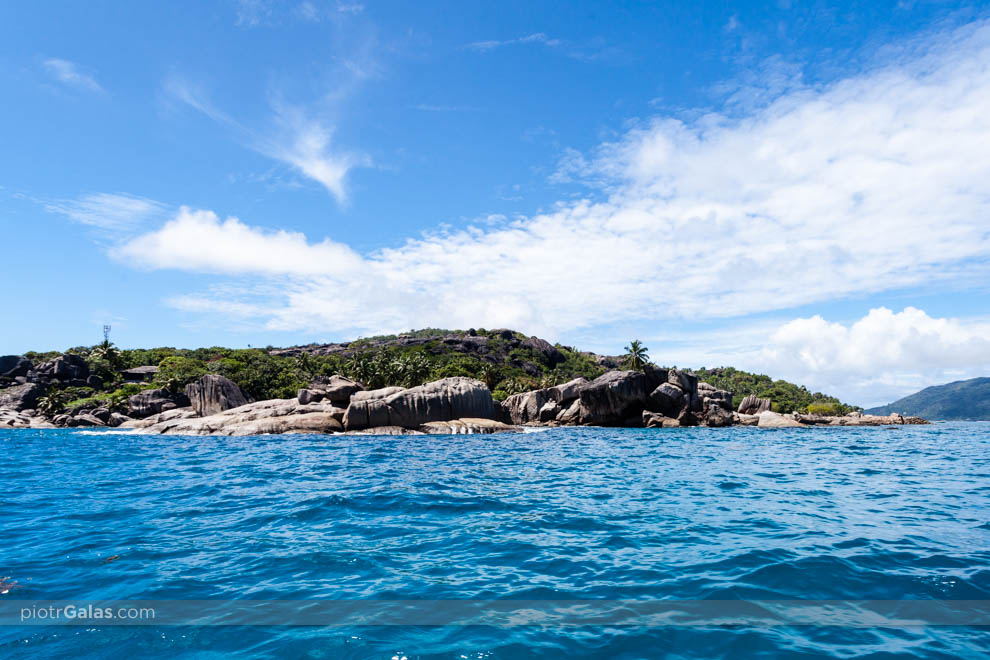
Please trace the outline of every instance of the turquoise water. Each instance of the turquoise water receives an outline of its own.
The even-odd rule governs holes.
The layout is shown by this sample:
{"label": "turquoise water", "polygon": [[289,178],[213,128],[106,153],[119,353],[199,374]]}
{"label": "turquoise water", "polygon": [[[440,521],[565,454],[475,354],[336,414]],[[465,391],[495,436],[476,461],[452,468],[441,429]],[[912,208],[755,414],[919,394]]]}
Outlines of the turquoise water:
{"label": "turquoise water", "polygon": [[[755,429],[566,429],[487,436],[346,437],[342,436],[177,437],[98,434],[69,430],[0,430],[0,573],[12,587],[2,599],[885,599],[990,600],[990,423],[955,423],[920,427],[759,431]],[[973,627],[707,626],[360,626],[327,628],[280,626],[86,626],[12,626],[0,628],[0,657],[328,658],[730,657],[921,658],[987,657],[990,629]]]}

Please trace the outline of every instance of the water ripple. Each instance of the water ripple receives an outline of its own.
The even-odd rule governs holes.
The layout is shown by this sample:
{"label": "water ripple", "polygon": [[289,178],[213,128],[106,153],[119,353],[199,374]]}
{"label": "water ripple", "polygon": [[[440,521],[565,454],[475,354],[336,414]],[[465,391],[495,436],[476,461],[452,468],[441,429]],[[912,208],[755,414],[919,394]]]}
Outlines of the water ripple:
{"label": "water ripple", "polygon": [[[990,599],[990,423],[883,429],[834,428],[763,433],[756,429],[561,429],[516,435],[409,437],[277,436],[237,438],[137,436],[63,430],[0,430],[0,575],[17,583],[17,599],[218,599],[557,599]],[[747,657],[983,657],[990,646],[988,630],[957,628],[870,629],[825,627],[775,628],[468,627],[400,628],[186,628],[146,627],[0,629],[2,657],[314,657],[318,658]]]}

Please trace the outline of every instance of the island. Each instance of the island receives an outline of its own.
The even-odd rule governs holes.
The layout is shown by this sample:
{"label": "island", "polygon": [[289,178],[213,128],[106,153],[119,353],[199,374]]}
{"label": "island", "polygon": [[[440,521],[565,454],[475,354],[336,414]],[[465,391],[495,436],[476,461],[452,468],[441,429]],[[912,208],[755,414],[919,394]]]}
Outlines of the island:
{"label": "island", "polygon": [[928,423],[922,418],[898,414],[870,415],[828,396],[785,382],[729,368],[689,370],[653,364],[641,342],[632,341],[622,356],[601,356],[506,329],[454,331],[431,329],[341,343],[262,349],[119,349],[106,339],[102,344],[55,353],[0,356],[0,428],[104,427],[144,434],[216,435],[250,435],[290,433],[431,434],[517,432],[528,427],[587,426],[662,429],[699,426],[717,428],[742,425],[763,428],[792,428],[834,426],[884,426]]}

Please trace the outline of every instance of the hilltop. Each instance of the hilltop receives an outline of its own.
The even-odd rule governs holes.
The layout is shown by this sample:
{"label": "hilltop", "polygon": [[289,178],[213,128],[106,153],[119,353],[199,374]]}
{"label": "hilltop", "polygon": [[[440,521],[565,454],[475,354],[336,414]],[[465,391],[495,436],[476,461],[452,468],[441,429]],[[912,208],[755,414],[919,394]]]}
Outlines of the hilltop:
{"label": "hilltop", "polygon": [[963,421],[990,420],[990,377],[980,377],[927,388],[889,404],[866,410],[869,414],[887,415],[892,412],[938,420],[959,420]]}

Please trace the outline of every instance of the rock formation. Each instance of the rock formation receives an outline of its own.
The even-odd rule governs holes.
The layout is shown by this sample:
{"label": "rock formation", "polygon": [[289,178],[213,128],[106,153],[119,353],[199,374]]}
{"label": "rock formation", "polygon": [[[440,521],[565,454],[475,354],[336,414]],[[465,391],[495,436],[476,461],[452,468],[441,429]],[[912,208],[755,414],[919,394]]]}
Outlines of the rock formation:
{"label": "rock formation", "polygon": [[748,395],[741,402],[737,410],[740,414],[753,415],[758,415],[771,409],[771,399],[759,398],[754,395]]}
{"label": "rock formation", "polygon": [[379,426],[400,426],[406,428],[417,428],[429,422],[448,421],[463,418],[476,418],[493,419],[495,411],[491,393],[485,385],[477,380],[461,377],[451,377],[412,388],[386,393],[379,390],[379,396],[352,397],[344,418],[344,424],[347,431]]}
{"label": "rock formation", "polygon": [[190,404],[188,397],[183,393],[173,393],[164,388],[145,390],[128,397],[128,416],[135,418],[143,418],[169,410],[184,407]]}
{"label": "rock formation", "polygon": [[222,376],[213,374],[203,375],[198,381],[185,386],[185,394],[196,413],[204,417],[216,414],[229,409],[237,408],[252,401],[237,384]]}

